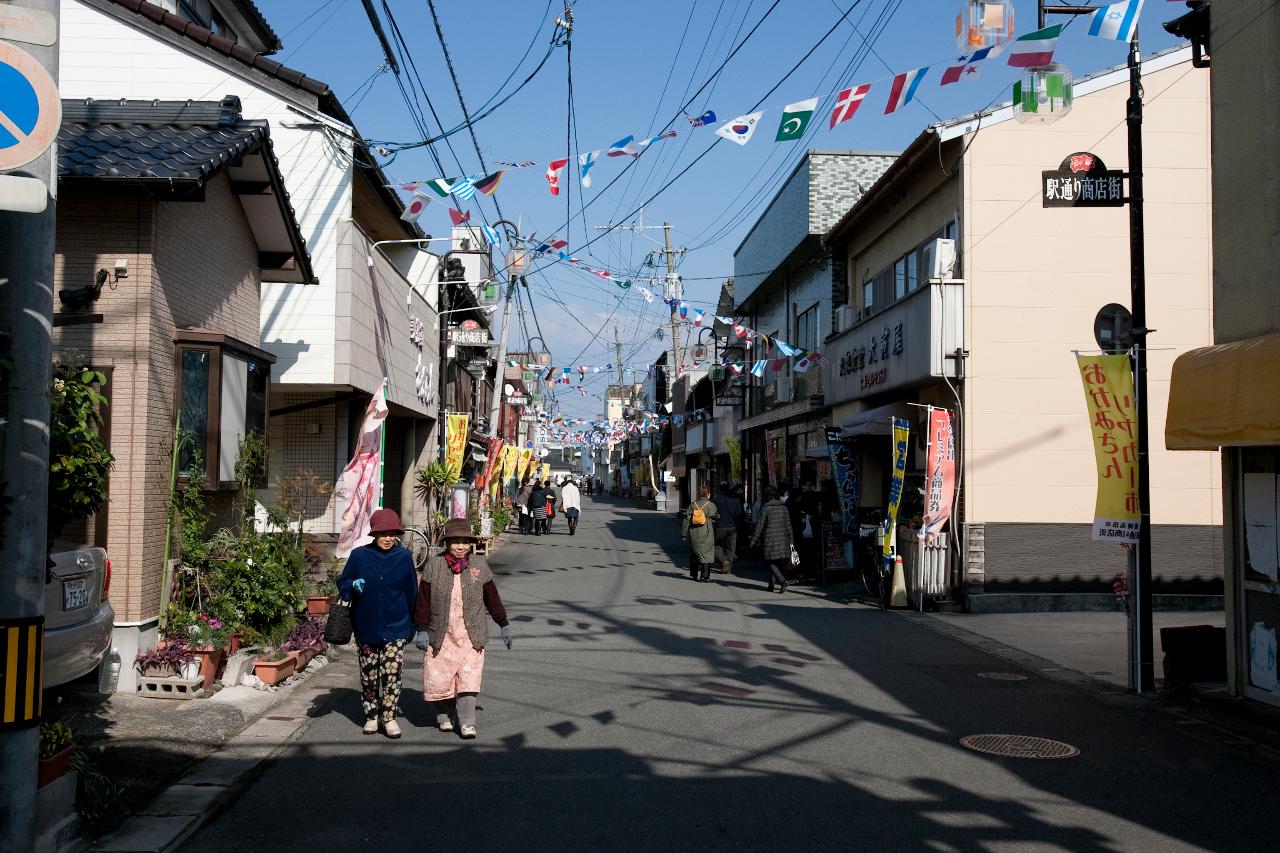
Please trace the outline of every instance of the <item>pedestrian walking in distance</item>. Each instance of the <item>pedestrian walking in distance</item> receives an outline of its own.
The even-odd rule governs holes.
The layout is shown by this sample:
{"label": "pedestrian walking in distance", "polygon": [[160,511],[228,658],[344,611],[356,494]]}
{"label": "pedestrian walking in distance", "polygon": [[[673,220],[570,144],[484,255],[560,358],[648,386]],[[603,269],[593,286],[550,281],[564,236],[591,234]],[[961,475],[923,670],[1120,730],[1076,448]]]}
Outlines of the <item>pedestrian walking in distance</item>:
{"label": "pedestrian walking in distance", "polygon": [[423,675],[425,699],[435,703],[437,728],[443,732],[453,731],[455,716],[460,736],[467,739],[476,737],[476,710],[483,672],[485,648],[489,637],[485,611],[500,627],[500,635],[509,650],[513,644],[506,612],[485,557],[470,552],[476,539],[466,519],[452,519],[444,526],[444,552],[428,560],[419,584],[414,619],[417,629],[414,639],[416,647],[426,652]]}
{"label": "pedestrian walking in distance", "polygon": [[561,489],[560,502],[561,510],[565,516],[571,536],[575,535],[581,511],[581,496],[579,488],[572,480],[568,480]]}
{"label": "pedestrian walking in distance", "polygon": [[710,499],[710,487],[704,486],[699,489],[699,497],[692,502],[684,518],[681,536],[689,541],[691,552],[691,576],[695,581],[709,582],[711,565],[715,558],[715,547],[714,524],[718,516],[716,506]]}
{"label": "pedestrian walking in distance", "polygon": [[779,592],[786,593],[791,566],[790,557],[793,544],[793,531],[790,514],[773,488],[766,490],[751,544],[755,546],[763,540],[763,557],[770,571],[768,591],[775,591],[775,580],[779,585]]}
{"label": "pedestrian walking in distance", "polygon": [[417,577],[410,552],[399,543],[404,531],[397,513],[389,509],[379,509],[371,514],[370,533],[374,541],[352,551],[337,582],[341,597],[351,602],[351,619],[358,652],[365,734],[376,734],[380,726],[387,737],[394,739],[402,736],[396,719],[399,709],[405,643],[414,635],[414,613],[417,600]]}
{"label": "pedestrian walking in distance", "polygon": [[541,535],[546,525],[546,510],[547,494],[540,482],[534,481],[529,496],[527,506],[529,511],[531,527],[534,535]]}
{"label": "pedestrian walking in distance", "polygon": [[730,488],[728,483],[721,483],[714,500],[718,514],[714,527],[715,549],[715,557],[720,573],[728,574],[732,573],[732,565],[736,557],[736,547],[738,532],[743,516],[743,503]]}
{"label": "pedestrian walking in distance", "polygon": [[532,526],[532,518],[530,512],[530,499],[533,489],[533,484],[529,481],[525,481],[522,485],[517,494],[516,501],[520,515],[520,533],[525,534],[530,533]]}

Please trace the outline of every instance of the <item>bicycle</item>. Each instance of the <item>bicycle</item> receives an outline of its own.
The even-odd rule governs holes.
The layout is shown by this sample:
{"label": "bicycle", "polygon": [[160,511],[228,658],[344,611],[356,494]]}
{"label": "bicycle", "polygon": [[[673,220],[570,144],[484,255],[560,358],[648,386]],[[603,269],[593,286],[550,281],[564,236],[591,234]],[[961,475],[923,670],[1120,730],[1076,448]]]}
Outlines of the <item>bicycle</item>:
{"label": "bicycle", "polygon": [[420,572],[430,556],[433,549],[429,538],[424,530],[413,526],[406,526],[404,532],[400,538],[400,542],[410,553],[416,571]]}
{"label": "bicycle", "polygon": [[885,599],[885,589],[887,577],[884,560],[879,542],[879,527],[863,525],[861,529],[854,555],[860,578],[867,595],[883,608]]}

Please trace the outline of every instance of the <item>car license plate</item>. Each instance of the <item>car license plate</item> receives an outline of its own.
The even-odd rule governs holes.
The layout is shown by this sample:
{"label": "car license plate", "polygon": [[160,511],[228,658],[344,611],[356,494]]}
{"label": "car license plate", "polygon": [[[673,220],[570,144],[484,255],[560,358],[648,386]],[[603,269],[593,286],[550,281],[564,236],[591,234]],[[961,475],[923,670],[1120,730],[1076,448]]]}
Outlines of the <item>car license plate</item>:
{"label": "car license plate", "polygon": [[89,596],[86,578],[63,581],[64,605],[64,611],[69,611],[85,607],[89,602]]}

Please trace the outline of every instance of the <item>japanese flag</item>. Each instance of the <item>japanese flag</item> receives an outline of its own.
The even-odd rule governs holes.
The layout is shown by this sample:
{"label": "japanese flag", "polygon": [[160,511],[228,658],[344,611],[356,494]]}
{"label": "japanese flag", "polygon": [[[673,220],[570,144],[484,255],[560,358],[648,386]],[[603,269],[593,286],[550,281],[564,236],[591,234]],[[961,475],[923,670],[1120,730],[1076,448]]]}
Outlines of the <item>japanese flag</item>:
{"label": "japanese flag", "polygon": [[400,219],[406,222],[412,223],[416,222],[429,204],[431,200],[427,196],[420,192],[415,191],[412,197],[405,207]]}

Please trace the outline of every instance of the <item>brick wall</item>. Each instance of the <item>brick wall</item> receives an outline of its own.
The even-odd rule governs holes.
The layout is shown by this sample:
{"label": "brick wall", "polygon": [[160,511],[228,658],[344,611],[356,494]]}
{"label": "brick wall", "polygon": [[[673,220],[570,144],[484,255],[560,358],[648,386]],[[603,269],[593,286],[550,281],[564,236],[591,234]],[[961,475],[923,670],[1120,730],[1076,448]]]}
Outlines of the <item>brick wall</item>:
{"label": "brick wall", "polygon": [[137,195],[89,190],[66,190],[59,199],[55,267],[55,287],[89,284],[97,268],[113,269],[116,257],[129,260],[129,276],[105,288],[94,310],[105,315],[103,324],[55,328],[53,346],[57,360],[114,367],[111,450],[117,459],[111,477],[107,549],[113,564],[113,600],[119,621],[153,618],[159,610],[175,401],[175,352],[172,336],[175,328],[199,326],[221,332],[252,344],[258,343],[258,277],[256,244],[224,174],[210,182],[204,202],[159,202]]}

